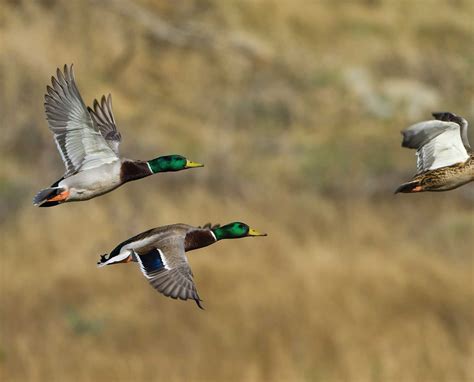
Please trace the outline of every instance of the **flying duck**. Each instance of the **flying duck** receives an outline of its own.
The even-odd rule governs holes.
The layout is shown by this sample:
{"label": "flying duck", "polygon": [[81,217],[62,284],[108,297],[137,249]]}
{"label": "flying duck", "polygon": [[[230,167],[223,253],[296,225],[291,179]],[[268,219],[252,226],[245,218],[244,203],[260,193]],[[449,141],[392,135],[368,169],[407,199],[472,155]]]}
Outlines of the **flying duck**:
{"label": "flying duck", "polygon": [[202,228],[184,224],[174,224],[151,229],[126,240],[113,249],[110,254],[102,255],[98,263],[98,267],[120,263],[137,262],[141,271],[152,287],[167,297],[184,300],[191,299],[202,309],[201,301],[195,286],[192,272],[188,263],[186,252],[211,245],[222,239],[233,239],[246,237],[265,236],[267,235],[250,228],[246,223],[234,222],[223,226],[206,224]]}
{"label": "flying duck", "polygon": [[417,163],[417,171],[412,180],[399,186],[395,192],[409,193],[429,191],[445,191],[454,189],[474,180],[474,154],[470,146],[467,135],[468,123],[465,119],[450,112],[432,113],[435,120],[425,121],[413,125],[402,132],[403,138],[402,147],[416,149]]}
{"label": "flying duck", "polygon": [[111,95],[103,96],[100,102],[94,99],[93,108],[86,107],[77,88],[72,64],[69,68],[65,64],[63,72],[57,69],[56,77],[51,77],[52,86],[48,86],[44,104],[49,127],[53,134],[59,152],[66,168],[64,176],[49,187],[38,192],[33,200],[34,206],[45,207],[53,206],[67,202],[87,200],[107,193],[128,182],[149,176],[161,172],[176,171],[203,166],[202,164],[190,161],[180,155],[172,155],[162,156],[147,161],[133,160],[119,157],[119,148],[121,135],[117,128],[112,111],[112,102]]}

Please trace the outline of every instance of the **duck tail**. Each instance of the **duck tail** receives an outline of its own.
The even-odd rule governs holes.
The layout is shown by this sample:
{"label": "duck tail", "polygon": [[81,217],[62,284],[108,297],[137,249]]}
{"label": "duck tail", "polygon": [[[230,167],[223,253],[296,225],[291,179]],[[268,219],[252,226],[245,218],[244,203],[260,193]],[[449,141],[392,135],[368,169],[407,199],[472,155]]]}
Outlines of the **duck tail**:
{"label": "duck tail", "polygon": [[33,199],[33,205],[40,207],[48,207],[55,206],[61,202],[58,200],[50,200],[61,194],[65,189],[61,187],[51,187],[42,190],[37,193]]}
{"label": "duck tail", "polygon": [[109,260],[108,254],[103,254],[105,255],[100,255],[100,258],[98,262],[97,261],[97,266],[98,268],[102,267],[106,265],[107,260]]}
{"label": "duck tail", "polygon": [[111,265],[121,263],[127,263],[133,261],[134,261],[134,255],[128,251],[126,251],[118,253],[114,253],[112,250],[111,254],[108,254],[100,255],[100,259],[97,263],[97,267],[102,267],[107,265]]}
{"label": "duck tail", "polygon": [[415,180],[417,181],[412,181],[405,183],[401,185],[395,190],[394,194],[401,193],[410,193],[422,191],[421,185],[419,180]]}

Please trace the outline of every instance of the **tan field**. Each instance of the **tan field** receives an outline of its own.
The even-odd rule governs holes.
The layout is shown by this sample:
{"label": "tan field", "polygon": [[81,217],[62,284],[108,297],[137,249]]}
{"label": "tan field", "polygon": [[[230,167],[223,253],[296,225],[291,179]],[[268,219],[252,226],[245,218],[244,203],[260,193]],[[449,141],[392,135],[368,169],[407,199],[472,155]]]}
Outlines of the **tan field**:
{"label": "tan field", "polygon": [[[0,1],[0,5],[0,110],[1,116],[0,207],[2,251],[0,257],[0,380],[5,382],[44,381],[243,381],[468,382],[474,380],[474,184],[449,192],[394,196],[393,189],[414,175],[415,153],[400,147],[400,129],[429,117],[431,111],[453,111],[474,122],[474,1],[405,1],[373,0],[346,2],[293,0],[123,1]],[[63,64],[74,63],[77,82],[86,104],[109,92],[113,95],[115,117],[123,137],[122,155],[142,160],[176,152],[207,165],[203,168],[149,177],[90,201],[40,209],[32,206],[33,195],[59,178],[64,170],[44,117],[43,94],[52,74]],[[158,294],[147,283],[135,263],[96,269],[97,258],[128,237],[152,227],[179,222],[200,225],[208,222],[224,224],[238,219],[266,233],[269,237],[228,240],[189,254],[204,312],[192,302],[175,301]]]}

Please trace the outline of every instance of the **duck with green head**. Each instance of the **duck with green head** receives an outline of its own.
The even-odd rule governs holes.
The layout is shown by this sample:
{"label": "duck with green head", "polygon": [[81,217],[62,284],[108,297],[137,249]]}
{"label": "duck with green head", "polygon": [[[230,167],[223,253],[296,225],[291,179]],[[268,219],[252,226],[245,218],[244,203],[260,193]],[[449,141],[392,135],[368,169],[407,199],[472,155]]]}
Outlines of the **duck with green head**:
{"label": "duck with green head", "polygon": [[57,70],[56,78],[52,77],[52,87],[48,85],[45,97],[45,109],[49,127],[53,133],[56,144],[66,168],[64,176],[48,188],[42,190],[35,196],[33,202],[35,206],[48,207],[68,202],[87,200],[109,192],[127,182],[143,178],[157,173],[183,170],[203,166],[199,163],[193,162],[180,155],[171,155],[163,156],[147,161],[133,160],[119,157],[119,148],[122,136],[118,131],[112,111],[112,103],[111,96],[101,98],[100,102],[94,99],[93,108],[86,107],[76,85],[72,64],[71,67],[64,66],[64,71]]}
{"label": "duck with green head", "polygon": [[258,232],[242,222],[234,222],[223,226],[218,225],[212,226],[208,224],[202,227],[196,227],[184,224],[174,224],[151,229],[126,240],[114,248],[109,255],[102,255],[98,263],[99,267],[120,263],[137,262],[144,276],[155,289],[166,296],[182,300],[193,299],[201,309],[201,302],[195,286],[193,276],[185,252],[208,246],[224,239],[235,239],[249,237],[266,236],[266,234]]}

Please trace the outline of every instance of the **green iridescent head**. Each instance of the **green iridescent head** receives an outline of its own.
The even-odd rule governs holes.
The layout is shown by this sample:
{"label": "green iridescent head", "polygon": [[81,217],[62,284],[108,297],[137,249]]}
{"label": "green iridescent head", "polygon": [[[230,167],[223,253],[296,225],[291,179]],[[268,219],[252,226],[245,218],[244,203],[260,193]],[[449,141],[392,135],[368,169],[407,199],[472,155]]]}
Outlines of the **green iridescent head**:
{"label": "green iridescent head", "polygon": [[212,230],[215,235],[217,240],[226,239],[233,239],[246,237],[251,236],[266,236],[266,233],[261,233],[251,228],[247,224],[240,222],[235,222],[228,224],[221,227],[217,227],[212,229]]}
{"label": "green iridescent head", "polygon": [[169,155],[165,156],[162,156],[151,160],[147,162],[151,171],[155,174],[161,172],[179,171],[185,169],[199,167],[203,167],[204,165],[199,163],[190,161],[186,158],[180,155]]}

